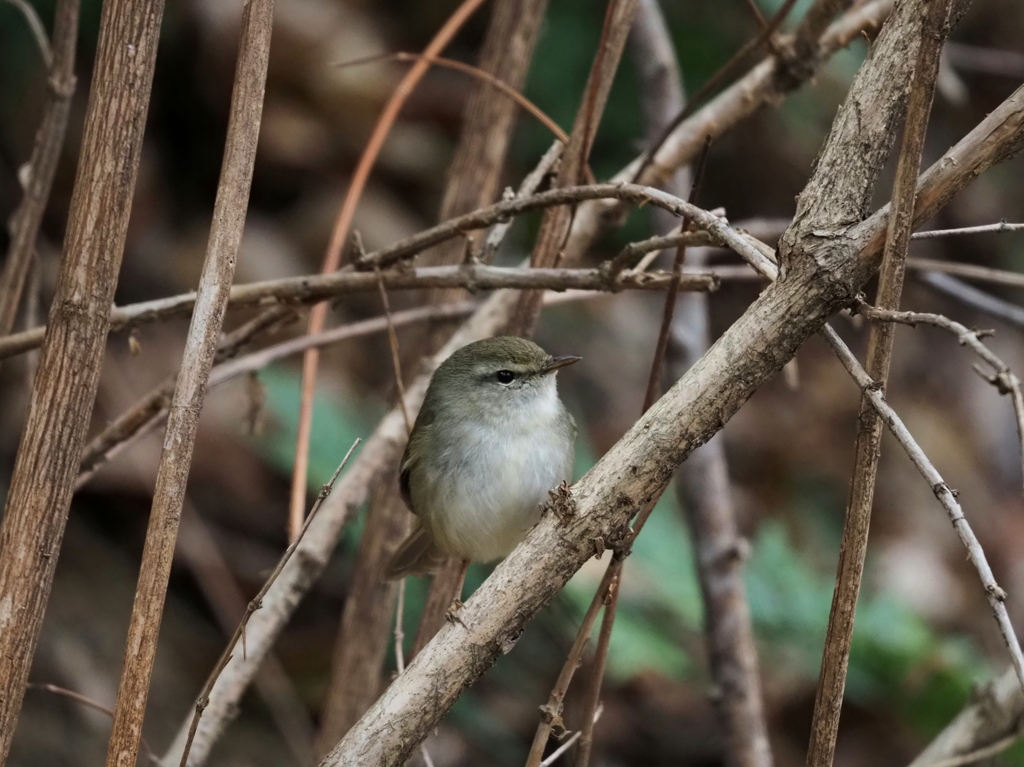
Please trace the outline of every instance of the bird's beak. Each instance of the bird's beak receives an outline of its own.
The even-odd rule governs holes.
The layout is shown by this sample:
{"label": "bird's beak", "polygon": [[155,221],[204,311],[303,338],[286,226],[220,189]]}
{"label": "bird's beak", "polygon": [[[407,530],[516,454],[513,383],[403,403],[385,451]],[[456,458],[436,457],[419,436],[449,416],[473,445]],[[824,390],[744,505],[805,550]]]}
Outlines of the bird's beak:
{"label": "bird's beak", "polygon": [[544,375],[554,372],[561,368],[572,364],[581,360],[580,356],[564,355],[563,356],[551,357],[548,358],[541,369],[541,374]]}

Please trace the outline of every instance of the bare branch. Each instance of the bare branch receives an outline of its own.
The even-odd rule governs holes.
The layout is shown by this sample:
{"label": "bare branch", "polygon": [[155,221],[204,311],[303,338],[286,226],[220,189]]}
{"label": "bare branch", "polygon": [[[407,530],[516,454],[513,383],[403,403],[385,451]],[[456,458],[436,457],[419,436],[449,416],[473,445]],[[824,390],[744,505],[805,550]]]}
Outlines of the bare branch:
{"label": "bare branch", "polygon": [[108,329],[108,317],[123,253],[148,104],[163,6],[162,0],[142,0],[130,4],[104,3],[95,65],[61,266],[50,316],[50,322],[30,400],[29,413],[9,487],[0,532],[0,762],[6,760],[49,595],[77,471],[76,461],[67,459],[80,454],[93,407]]}
{"label": "bare branch", "polygon": [[1009,651],[1018,684],[1024,691],[1024,656],[1005,607],[1006,592],[997,584],[981,545],[972,531],[956,498],[958,494],[948,486],[898,416],[887,403],[877,383],[870,378],[836,333],[827,326],[822,334],[825,339],[884,421],[890,431],[927,482],[946,511],[957,534],[967,551],[968,557],[978,574],[1003,639]]}
{"label": "bare branch", "polygon": [[880,308],[868,308],[864,313],[869,319],[912,326],[919,324],[928,324],[945,330],[955,335],[960,344],[968,346],[990,368],[991,372],[976,367],[975,370],[1001,394],[1010,396],[1014,413],[1020,446],[1021,460],[1021,478],[1024,483],[1024,399],[1020,381],[1005,362],[992,352],[981,340],[982,332],[971,329],[942,315],[931,313],[886,311]]}
{"label": "bare branch", "polygon": [[10,0],[25,13],[38,37],[46,55],[49,70],[47,100],[42,121],[38,129],[32,154],[27,166],[27,180],[24,186],[24,197],[13,215],[10,225],[11,239],[0,280],[0,336],[7,334],[13,328],[20,300],[36,247],[36,241],[49,196],[64,139],[72,95],[75,89],[74,69],[80,0],[60,0],[55,13],[53,54],[34,10],[23,0]]}
{"label": "bare branch", "polygon": [[[807,760],[808,767],[831,767],[837,738],[857,604],[862,578],[881,447],[882,418],[866,397],[862,397],[855,448],[855,460],[840,549],[835,587],[828,623],[815,702]],[[916,62],[913,69],[902,142],[892,194],[892,214],[889,219],[877,292],[877,303],[884,309],[898,309],[904,281],[906,257],[912,231],[917,179],[935,88],[942,45],[949,31],[950,0],[937,0],[922,7],[918,29]],[[867,373],[884,393],[893,351],[894,337],[892,326],[873,325],[868,342]]]}
{"label": "bare branch", "polygon": [[107,767],[128,767],[136,762],[161,620],[200,413],[204,402],[208,375],[214,361],[237,261],[247,210],[264,99],[273,17],[274,0],[250,0],[243,9],[239,47],[223,161],[208,245],[191,324],[171,402],[132,613],[107,756]]}

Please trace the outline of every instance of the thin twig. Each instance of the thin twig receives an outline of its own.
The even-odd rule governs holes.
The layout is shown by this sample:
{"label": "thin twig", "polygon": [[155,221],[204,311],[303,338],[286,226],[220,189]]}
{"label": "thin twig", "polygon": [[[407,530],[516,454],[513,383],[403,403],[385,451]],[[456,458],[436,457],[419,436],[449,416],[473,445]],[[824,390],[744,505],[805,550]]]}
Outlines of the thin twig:
{"label": "thin twig", "polygon": [[74,70],[79,13],[79,0],[59,0],[55,14],[52,54],[38,18],[31,6],[22,0],[9,0],[25,14],[44,52],[48,70],[47,100],[42,121],[37,132],[31,157],[25,167],[25,179],[22,199],[10,220],[10,242],[0,277],[0,337],[13,329],[19,303],[34,254],[39,231],[60,157],[76,81]]}
{"label": "thin twig", "polygon": [[[577,731],[569,736],[549,755],[540,763],[540,767],[549,767],[581,737],[583,731]],[[599,705],[595,712],[593,722],[596,724],[604,710],[604,705]]]}
{"label": "thin twig", "polygon": [[[112,718],[115,714],[113,709],[95,700],[75,691],[50,683],[28,683],[27,689],[33,689],[51,693],[68,699],[104,714]],[[144,737],[140,737],[140,741],[148,762],[155,765],[159,763],[159,759]]]}
{"label": "thin twig", "polygon": [[20,11],[29,27],[47,69],[53,69],[54,56],[45,28],[34,7],[25,0],[5,0]]}
{"label": "thin twig", "polygon": [[989,233],[1020,232],[1024,230],[1024,223],[1009,223],[1005,221],[998,222],[1000,223],[950,229],[936,230],[930,230],[914,233],[911,238],[917,240]]}
{"label": "thin twig", "polygon": [[978,574],[1008,652],[1020,686],[1024,689],[1024,656],[1005,607],[1006,592],[997,584],[983,549],[968,523],[962,509],[957,500],[957,492],[949,487],[894,410],[889,406],[876,382],[872,380],[834,330],[826,326],[821,334],[887,425],[889,430],[925,479],[946,511],[956,532],[967,551],[968,558]]}
{"label": "thin twig", "polygon": [[1010,396],[1014,413],[1020,447],[1021,461],[1021,479],[1024,484],[1024,398],[1019,378],[1014,374],[1006,363],[991,351],[981,340],[986,332],[971,329],[942,315],[931,313],[887,311],[879,308],[867,307],[863,313],[867,318],[884,322],[904,324],[912,327],[918,324],[926,324],[946,330],[956,336],[959,343],[968,347],[991,369],[991,373],[976,366],[975,370],[984,380],[993,385],[1000,394]]}
{"label": "thin twig", "polygon": [[946,274],[933,272],[925,272],[917,277],[921,282],[967,306],[995,317],[1020,329],[1024,329],[1024,307],[1004,300],[980,290]]}
{"label": "thin twig", "polygon": [[186,767],[189,753],[200,719],[209,702],[209,695],[220,674],[227,665],[239,640],[244,641],[246,628],[252,615],[263,606],[263,599],[266,595],[292,556],[326,498],[331,492],[338,477],[347,464],[354,451],[363,440],[357,437],[330,479],[321,489],[295,540],[291,542],[276,566],[255,597],[249,602],[245,613],[198,697],[184,749],[180,761],[180,767]]}

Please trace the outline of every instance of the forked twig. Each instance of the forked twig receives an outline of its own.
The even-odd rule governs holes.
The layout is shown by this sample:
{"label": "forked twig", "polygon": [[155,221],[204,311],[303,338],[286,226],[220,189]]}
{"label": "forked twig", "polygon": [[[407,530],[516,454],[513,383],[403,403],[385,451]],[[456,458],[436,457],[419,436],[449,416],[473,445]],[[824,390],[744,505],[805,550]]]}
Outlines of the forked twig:
{"label": "forked twig", "polygon": [[873,320],[907,325],[913,327],[919,324],[925,324],[940,328],[953,334],[961,345],[969,347],[991,369],[991,373],[976,364],[973,368],[984,380],[993,385],[1000,394],[1010,396],[1014,412],[1021,456],[1021,477],[1024,484],[1024,397],[1019,379],[1004,361],[992,352],[980,339],[986,335],[990,335],[991,331],[972,330],[958,322],[939,314],[904,311],[887,311],[865,305],[863,312],[866,317]]}

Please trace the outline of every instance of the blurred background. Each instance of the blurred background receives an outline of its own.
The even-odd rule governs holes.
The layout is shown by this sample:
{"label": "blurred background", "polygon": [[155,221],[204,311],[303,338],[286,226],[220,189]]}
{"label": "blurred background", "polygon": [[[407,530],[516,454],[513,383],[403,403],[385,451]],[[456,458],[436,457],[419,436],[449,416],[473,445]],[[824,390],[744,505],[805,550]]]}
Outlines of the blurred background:
{"label": "blurred background", "polygon": [[[722,433],[740,524],[751,545],[747,579],[776,764],[803,764],[852,461],[859,393],[821,341],[811,338],[798,354],[796,386],[779,377],[761,388]],[[980,586],[941,507],[896,444],[886,437],[836,763],[845,766],[907,763],[1007,660]],[[278,0],[265,113],[237,283],[316,272],[353,168],[386,99],[408,65],[389,61],[339,68],[339,63],[390,52],[421,50],[455,7],[450,1]],[[286,509],[297,419],[299,378],[297,358],[211,392],[203,414],[145,727],[146,741],[159,755],[179,727],[244,608],[286,547]],[[183,0],[167,6],[132,221],[116,301],[125,304],[192,290],[198,281],[220,166],[242,3]],[[668,492],[628,560],[598,728],[596,765],[719,765],[723,754],[702,632],[702,609],[683,512]],[[1024,531],[1019,452],[1010,403],[970,369],[975,359],[941,330],[899,328],[890,393],[891,401],[960,498],[1009,598],[1010,617],[1024,630]],[[112,707],[161,440],[156,432],[107,464],[75,497],[31,681],[56,684]],[[608,449],[639,415],[663,304],[661,295],[625,293],[546,310],[537,338],[548,350],[584,356],[560,377],[560,388],[581,429],[577,477]],[[270,681],[250,692],[210,761],[228,767],[311,764],[308,742],[323,708],[333,644],[362,522],[349,527],[324,577],[306,598],[276,648]],[[427,745],[436,765],[522,765],[543,703],[604,569],[593,560],[528,628],[513,652],[463,696]],[[731,220],[788,216],[866,47],[859,39],[829,62],[811,84],[742,124],[712,145],[700,204],[725,208]],[[365,192],[354,223],[370,250],[434,224],[471,80],[440,69],[429,74],[402,111]],[[1024,6],[1012,0],[977,0],[953,35],[925,151],[928,165],[1024,81]],[[312,447],[311,492],[324,483],[356,436],[368,436],[391,401],[392,376],[387,339],[379,334],[330,348],[322,360]],[[0,217],[7,220],[20,199],[17,169],[28,159],[44,101],[46,72],[23,17],[12,4],[0,1]],[[569,130],[600,32],[603,6],[582,0],[552,0],[524,93]],[[28,691],[10,763],[18,767],[99,764],[107,747],[108,716],[41,689]],[[180,318],[110,337],[92,434],[177,369],[188,321]],[[692,91],[759,30],[744,1],[665,3],[685,81]],[[65,149],[41,235],[39,299],[45,317],[63,238],[100,17],[100,0],[83,0],[77,87]],[[1024,220],[1024,160],[1018,158],[988,173],[959,195],[929,228]],[[590,162],[599,180],[614,174],[644,147],[633,67],[628,48]],[[995,328],[990,346],[1019,373],[1024,370],[1022,329],[967,308],[911,277],[902,307],[946,313],[966,325]],[[1024,233],[916,241],[911,254],[1024,271]],[[5,494],[25,417],[32,355],[0,364],[0,495]],[[525,115],[516,130],[504,183],[515,186],[551,143],[547,131]],[[756,296],[756,282],[728,283],[710,297],[712,333],[721,333]],[[645,210],[587,254],[594,264],[653,231]],[[475,63],[486,24],[486,5],[446,52],[452,58]],[[379,295],[347,296],[331,313],[334,325],[381,314]],[[537,219],[518,220],[498,259],[512,264],[529,252]],[[424,583],[410,583],[404,622],[411,637],[422,604]],[[867,328],[839,319],[837,329],[862,354]],[[1024,302],[1020,289],[985,288],[1011,302]],[[1016,748],[993,763],[1024,764],[1024,748]],[[423,298],[395,293],[392,307],[412,306]],[[33,0],[48,26],[53,0]],[[877,202],[888,200],[891,172],[879,184]],[[575,690],[567,700],[568,724],[575,729]],[[480,583],[489,568],[473,566],[469,585]],[[757,0],[766,17],[782,3]],[[232,312],[229,328],[247,318]]]}

